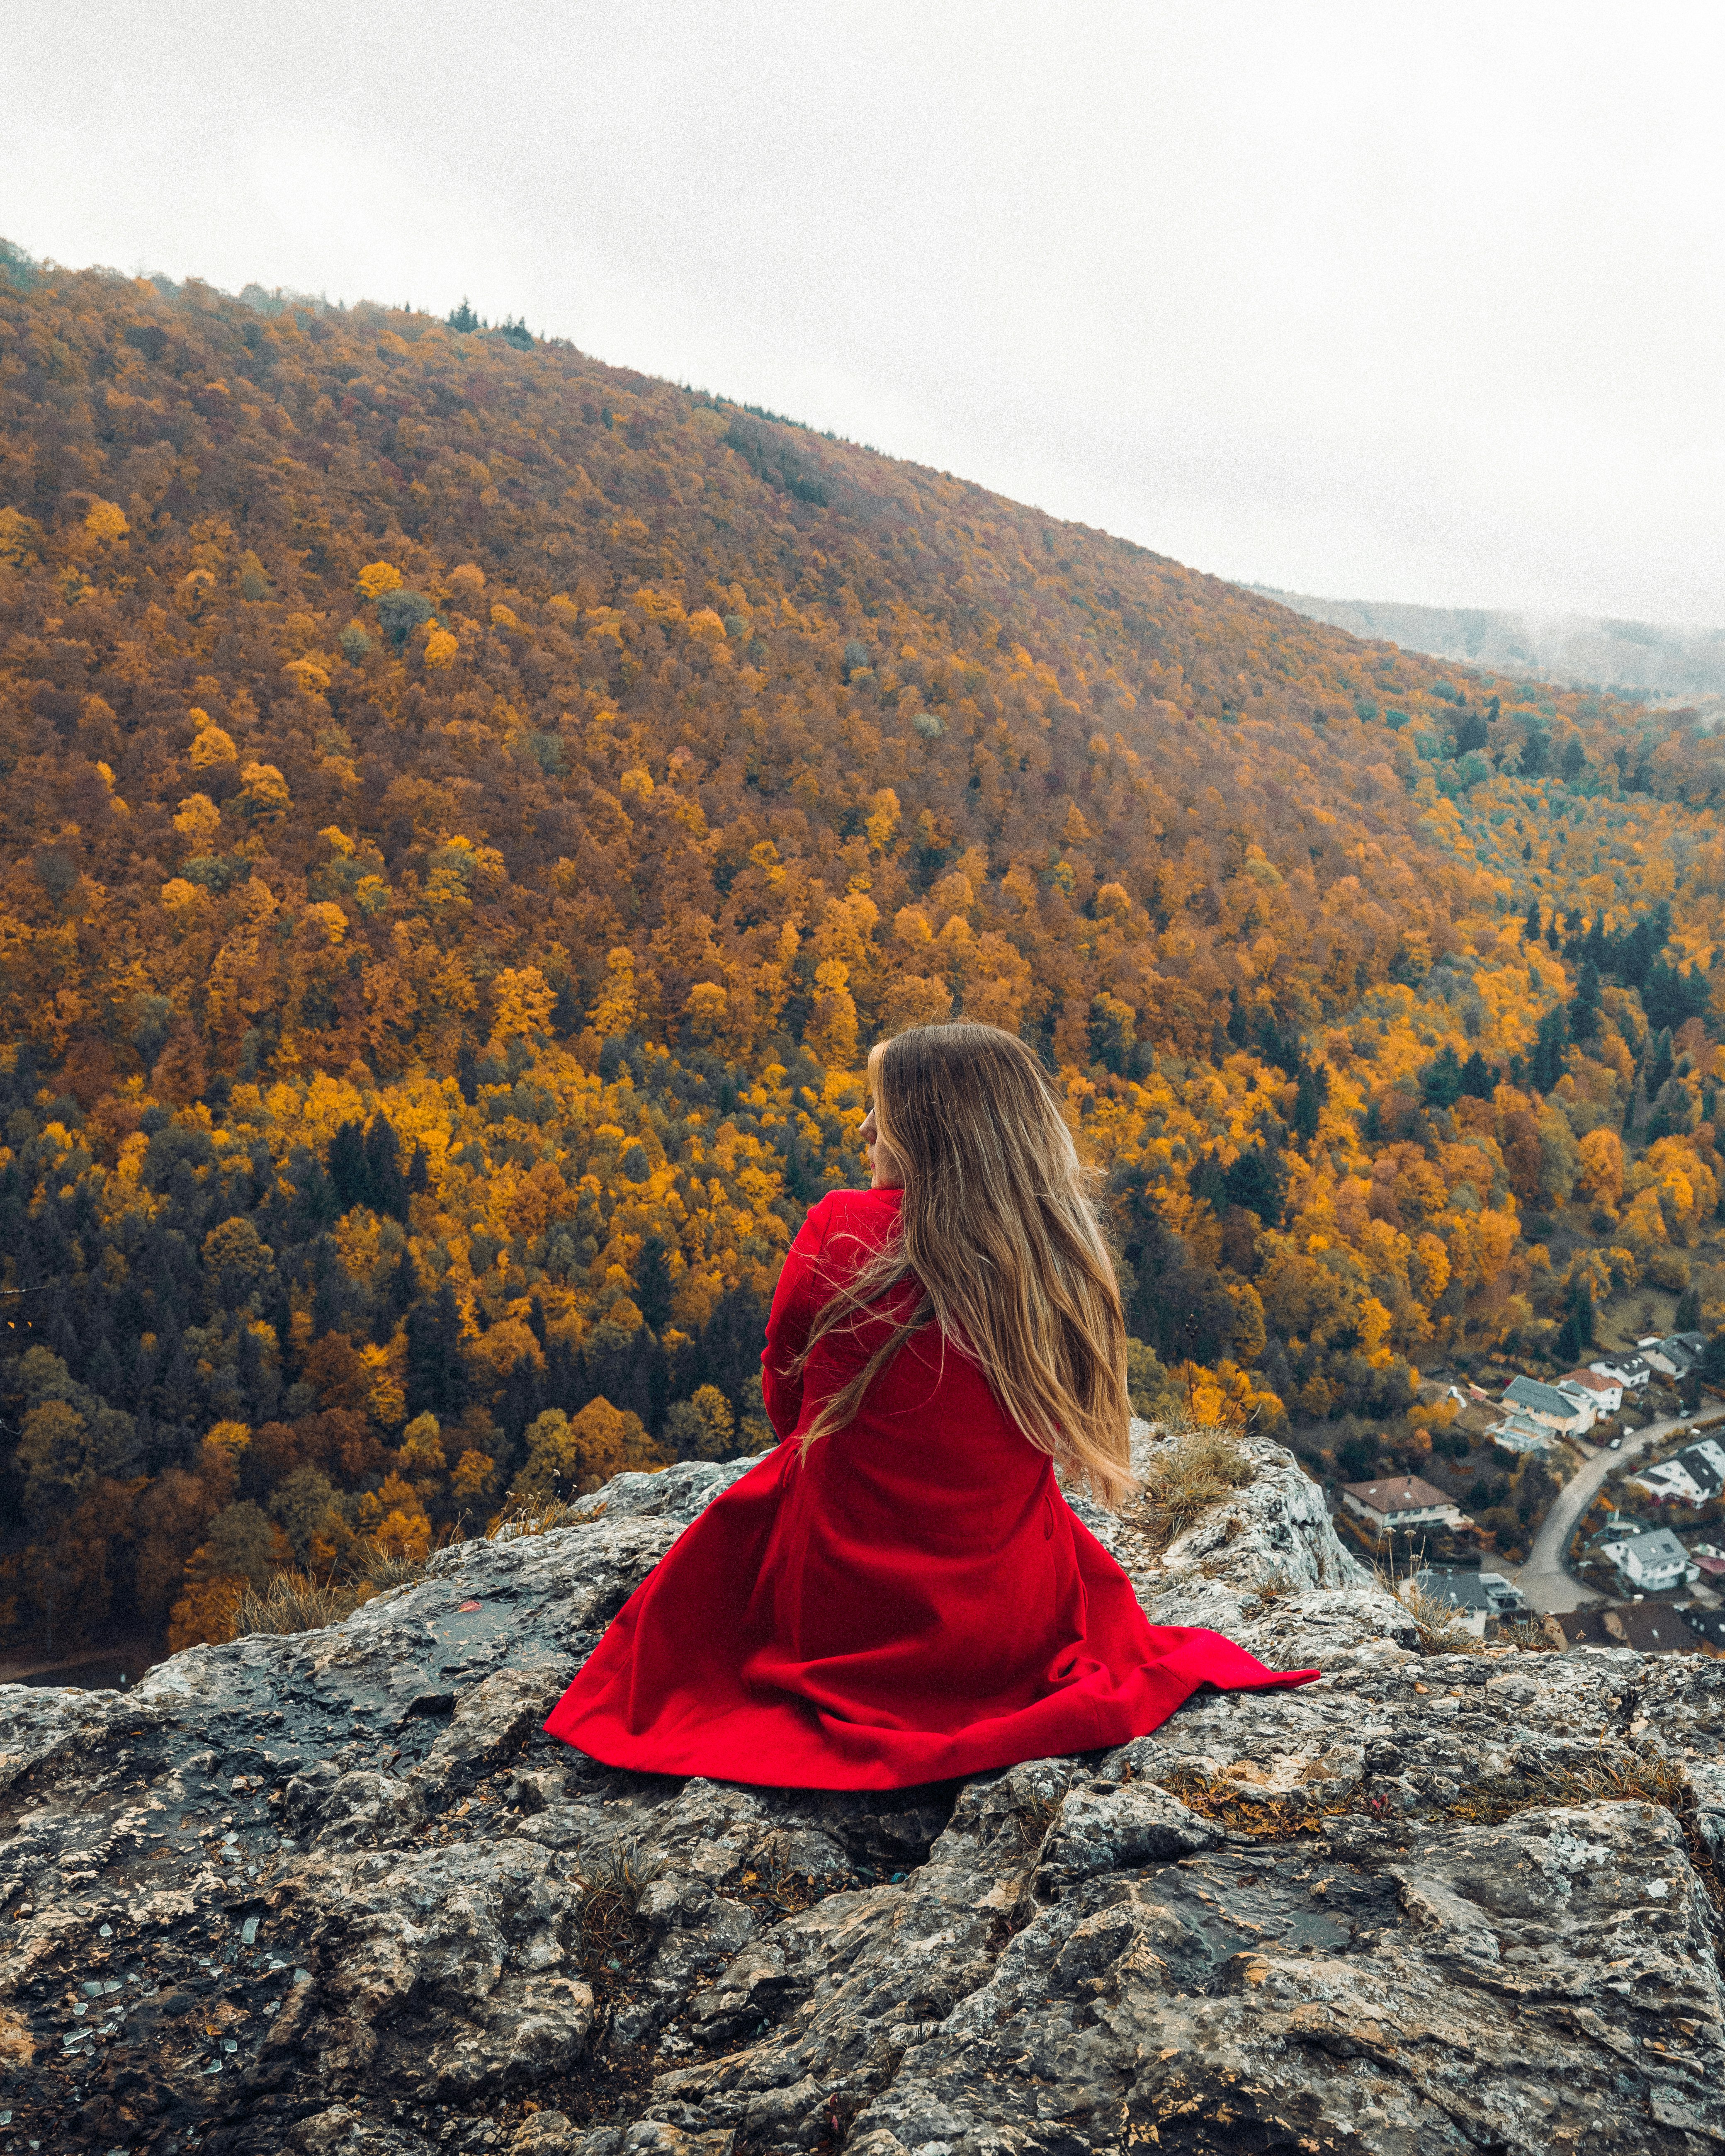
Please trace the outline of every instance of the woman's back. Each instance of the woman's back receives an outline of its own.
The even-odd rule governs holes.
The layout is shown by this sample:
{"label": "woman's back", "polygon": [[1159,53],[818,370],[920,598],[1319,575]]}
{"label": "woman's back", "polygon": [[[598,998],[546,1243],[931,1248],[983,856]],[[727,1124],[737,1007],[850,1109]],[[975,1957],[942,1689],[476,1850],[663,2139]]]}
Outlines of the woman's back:
{"label": "woman's back", "polygon": [[[906,1263],[905,1198],[897,1188],[832,1193],[813,1209],[793,1244],[777,1289],[762,1361],[764,1399],[781,1443],[696,1521],[630,1600],[546,1725],[552,1733],[617,1766],[778,1785],[850,1789],[901,1787],[1121,1743],[1154,1728],[1202,1682],[1260,1688],[1316,1674],[1276,1675],[1215,1633],[1148,1625],[1126,1577],[1065,1504],[1053,1464],[1061,1429],[1028,1432],[1002,1402],[1014,1388],[935,1317],[931,1281]],[[1074,1448],[1080,1463],[1103,1479],[1122,1471],[1096,1400],[1108,1399],[1106,1382],[1084,1394],[1081,1356],[1015,1388],[1035,1412],[1061,1399],[1102,1435]],[[1009,1344],[1035,1337],[1035,1322],[1008,1327],[971,1281],[969,1307]],[[999,1247],[977,1262],[1010,1270]]]}
{"label": "woman's back", "polygon": [[[756,1684],[790,1685],[834,1712],[919,1724],[932,1691],[994,1708],[1036,1686],[1050,1661],[1082,1640],[1085,1600],[1065,1507],[1049,1461],[1009,1422],[973,1358],[931,1326],[913,1335],[872,1383],[855,1417],[839,1434],[814,1445],[785,1481],[778,1517],[764,1552],[752,1617],[761,1641],[745,1661],[745,1676]],[[857,1270],[896,1230],[897,1192],[834,1193],[814,1209],[791,1257],[768,1335],[765,1368],[780,1372],[801,1351],[809,1324],[841,1280]],[[917,1300],[914,1281],[865,1322],[827,1332],[792,1385],[775,1375],[768,1400],[789,1447]],[[1026,1606],[1039,1612],[1036,1625],[1022,1622]]]}
{"label": "woman's back", "polygon": [[[976,1360],[931,1325],[914,1333],[873,1382],[838,1445],[820,1440],[809,1449],[802,1467],[812,1491],[843,1486],[848,1502],[867,1502],[870,1486],[879,1486],[882,1502],[900,1503],[906,1475],[915,1478],[918,1506],[933,1537],[957,1529],[978,1537],[991,1517],[1009,1516],[1045,1485],[1050,1464],[1007,1419]],[[886,1298],[862,1322],[833,1327],[819,1339],[801,1370],[786,1373],[804,1348],[813,1320],[835,1290],[890,1242],[898,1226],[901,1193],[891,1189],[833,1192],[814,1207],[785,1265],[763,1355],[763,1386],[772,1420],[794,1441],[913,1309],[921,1291],[913,1279]]]}

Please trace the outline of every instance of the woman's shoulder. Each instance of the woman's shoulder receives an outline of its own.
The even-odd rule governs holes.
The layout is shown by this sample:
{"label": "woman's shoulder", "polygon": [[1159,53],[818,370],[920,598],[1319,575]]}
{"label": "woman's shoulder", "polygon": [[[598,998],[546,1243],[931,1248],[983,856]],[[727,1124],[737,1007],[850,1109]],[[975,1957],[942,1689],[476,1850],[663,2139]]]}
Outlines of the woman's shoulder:
{"label": "woman's shoulder", "polygon": [[835,1233],[850,1233],[877,1240],[896,1221],[901,1193],[896,1189],[836,1189],[825,1194],[810,1209],[804,1224],[804,1233],[824,1244]]}

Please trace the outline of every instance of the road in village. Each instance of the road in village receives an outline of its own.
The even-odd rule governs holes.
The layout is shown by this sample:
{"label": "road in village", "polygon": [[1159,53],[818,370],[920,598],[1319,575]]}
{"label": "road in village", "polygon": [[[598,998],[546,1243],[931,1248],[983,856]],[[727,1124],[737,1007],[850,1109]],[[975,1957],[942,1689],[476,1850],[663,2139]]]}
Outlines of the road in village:
{"label": "road in village", "polygon": [[1692,1418],[1679,1415],[1660,1419],[1639,1433],[1625,1437],[1616,1452],[1604,1448],[1591,1460],[1584,1462],[1561,1490],[1535,1537],[1527,1558],[1517,1570],[1517,1583],[1533,1611],[1559,1614],[1606,1599],[1578,1581],[1564,1564],[1565,1552],[1576,1524],[1613,1468],[1684,1431]]}

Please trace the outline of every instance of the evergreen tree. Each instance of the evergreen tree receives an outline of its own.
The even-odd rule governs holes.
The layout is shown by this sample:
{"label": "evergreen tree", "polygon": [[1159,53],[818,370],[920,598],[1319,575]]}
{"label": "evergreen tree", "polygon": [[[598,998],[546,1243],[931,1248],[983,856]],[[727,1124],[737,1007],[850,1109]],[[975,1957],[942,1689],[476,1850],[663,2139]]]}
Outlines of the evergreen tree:
{"label": "evergreen tree", "polygon": [[1568,1359],[1575,1359],[1582,1348],[1591,1347],[1595,1340],[1595,1314],[1591,1281],[1585,1274],[1579,1276],[1571,1282],[1567,1298],[1568,1316],[1575,1327],[1576,1346],[1568,1352]]}
{"label": "evergreen tree", "polygon": [[461,1317],[454,1291],[446,1280],[433,1297],[416,1303],[407,1318],[406,1393],[409,1417],[429,1412],[443,1420],[459,1415],[468,1401],[468,1374],[460,1351]]}
{"label": "evergreen tree", "polygon": [[1529,1077],[1534,1088],[1543,1093],[1550,1092],[1564,1073],[1568,1031],[1563,1008],[1558,1004],[1548,1012],[1540,1023],[1529,1067]]}
{"label": "evergreen tree", "polygon": [[698,1363],[701,1381],[717,1386],[739,1416],[746,1411],[749,1380],[758,1374],[768,1308],[753,1290],[740,1284],[721,1296],[700,1337]]}
{"label": "evergreen tree", "polygon": [[1421,1076],[1421,1093],[1429,1105],[1443,1109],[1451,1108],[1462,1092],[1462,1070],[1453,1045],[1446,1043]]}
{"label": "evergreen tree", "polygon": [[1494,1099],[1496,1081],[1493,1071],[1486,1064],[1481,1052],[1475,1050],[1461,1069],[1460,1091],[1463,1097],[1486,1101]]}
{"label": "evergreen tree", "polygon": [[1485,748],[1489,742],[1488,722],[1482,713],[1467,710],[1460,717],[1455,737],[1454,756],[1457,760],[1471,752]]}
{"label": "evergreen tree", "polygon": [[400,1166],[398,1139],[393,1126],[384,1116],[375,1116],[365,1138],[365,1202],[378,1214],[406,1222],[408,1216],[407,1182]]}
{"label": "evergreen tree", "polygon": [[1245,1049],[1250,1039],[1250,1029],[1246,1013],[1236,989],[1230,988],[1230,1013],[1226,1027],[1226,1039],[1235,1050]]}
{"label": "evergreen tree", "polygon": [[1224,1188],[1226,1203],[1255,1213],[1266,1229],[1281,1226],[1286,1172],[1280,1150],[1266,1139],[1257,1147],[1243,1149],[1226,1174]]}
{"label": "evergreen tree", "polygon": [[636,1272],[634,1299],[648,1327],[656,1334],[664,1331],[671,1316],[672,1290],[665,1245],[662,1238],[655,1235],[645,1238]]}
{"label": "evergreen tree", "polygon": [[331,1141],[326,1165],[340,1214],[369,1203],[369,1179],[362,1124],[356,1121],[346,1121],[338,1127]]}
{"label": "evergreen tree", "polygon": [[1296,1092],[1292,1119],[1293,1133],[1303,1143],[1310,1144],[1318,1135],[1322,1110],[1329,1093],[1329,1073],[1323,1065],[1315,1067],[1302,1064],[1296,1081]]}
{"label": "evergreen tree", "polygon": [[1601,1000],[1601,987],[1598,969],[1590,957],[1583,957],[1576,992],[1568,1009],[1568,1024],[1571,1038],[1579,1042],[1592,1039],[1598,1029],[1598,1019]]}
{"label": "evergreen tree", "polygon": [[1671,1034],[1668,1028],[1661,1029],[1653,1037],[1643,1065],[1643,1076],[1646,1095],[1650,1101],[1656,1099],[1673,1074],[1675,1065]]}

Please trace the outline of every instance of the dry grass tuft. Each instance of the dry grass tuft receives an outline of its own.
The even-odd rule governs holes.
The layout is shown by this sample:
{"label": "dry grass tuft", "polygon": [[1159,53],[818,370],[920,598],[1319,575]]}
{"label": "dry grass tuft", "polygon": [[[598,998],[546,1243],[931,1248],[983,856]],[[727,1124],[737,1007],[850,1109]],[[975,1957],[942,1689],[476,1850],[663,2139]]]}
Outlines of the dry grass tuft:
{"label": "dry grass tuft", "polygon": [[1401,1603],[1414,1628],[1418,1650],[1424,1656],[1476,1653],[1483,1645],[1463,1625],[1451,1605],[1424,1592],[1413,1575],[1399,1581],[1380,1571],[1378,1577],[1385,1591]]}
{"label": "dry grass tuft", "polygon": [[486,1530],[486,1539],[505,1541],[546,1533],[562,1527],[591,1523],[603,1517],[606,1506],[572,1503],[548,1496],[521,1500],[508,1511],[500,1514]]}
{"label": "dry grass tuft", "polygon": [[1209,1510],[1255,1481],[1257,1471],[1232,1433],[1222,1428],[1189,1429],[1153,1457],[1142,1474],[1138,1496],[1122,1511],[1122,1518],[1142,1534],[1153,1553],[1164,1550]]}
{"label": "dry grass tuft", "polygon": [[619,1840],[609,1846],[585,1883],[578,1908],[583,1973],[607,2018],[631,1968],[644,1950],[646,1935],[635,1914],[641,1896],[662,1868],[660,1860],[643,1857],[636,1841]]}
{"label": "dry grass tuft", "polygon": [[259,1634],[285,1635],[319,1629],[340,1622],[381,1592],[418,1582],[426,1574],[429,1560],[372,1542],[363,1546],[357,1573],[352,1579],[337,1583],[331,1577],[321,1580],[308,1572],[292,1570],[272,1575],[263,1589],[246,1585],[237,1606],[234,1637]]}
{"label": "dry grass tuft", "polygon": [[380,1590],[369,1579],[336,1584],[304,1572],[290,1571],[273,1575],[262,1590],[248,1584],[242,1593],[236,1614],[236,1638],[249,1635],[285,1635],[319,1629],[337,1623]]}
{"label": "dry grass tuft", "polygon": [[427,1559],[383,1549],[373,1544],[363,1561],[362,1581],[376,1592],[398,1586],[415,1584],[426,1574]]}

